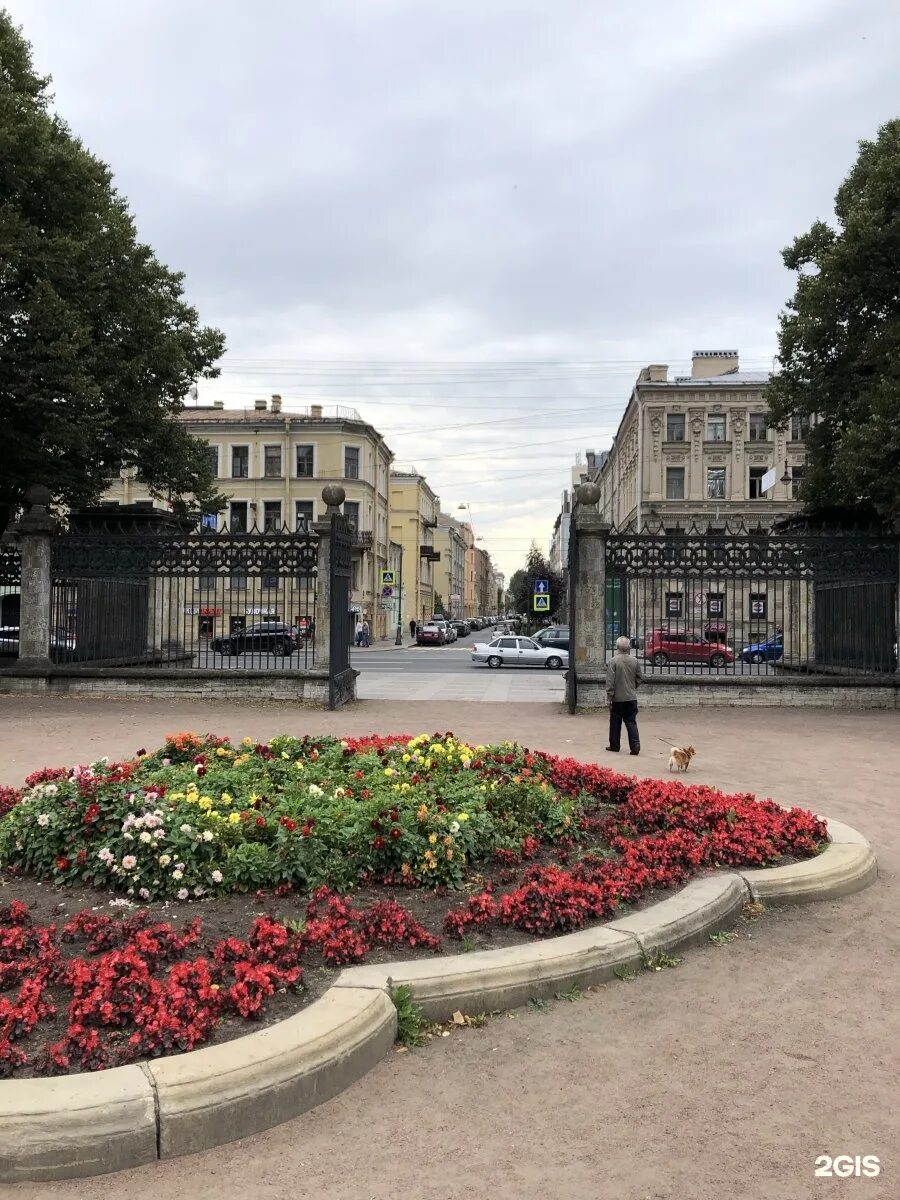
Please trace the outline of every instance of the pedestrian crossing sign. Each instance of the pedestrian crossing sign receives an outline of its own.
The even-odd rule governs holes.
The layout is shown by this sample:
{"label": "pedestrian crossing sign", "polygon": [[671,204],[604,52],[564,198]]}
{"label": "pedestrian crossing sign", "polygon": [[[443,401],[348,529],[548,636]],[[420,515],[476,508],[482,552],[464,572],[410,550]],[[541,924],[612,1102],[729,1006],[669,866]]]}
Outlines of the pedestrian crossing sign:
{"label": "pedestrian crossing sign", "polygon": [[381,570],[381,582],[383,587],[387,586],[394,587],[396,572],[393,570]]}
{"label": "pedestrian crossing sign", "polygon": [[550,612],[550,595],[535,592],[533,595],[533,610],[536,612]]}

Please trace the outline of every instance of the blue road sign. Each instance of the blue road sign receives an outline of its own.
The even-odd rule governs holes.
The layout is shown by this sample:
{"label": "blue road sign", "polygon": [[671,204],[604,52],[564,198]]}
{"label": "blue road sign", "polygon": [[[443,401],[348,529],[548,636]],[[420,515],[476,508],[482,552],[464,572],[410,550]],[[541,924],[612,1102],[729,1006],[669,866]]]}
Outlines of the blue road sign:
{"label": "blue road sign", "polygon": [[392,570],[381,570],[381,582],[384,587],[395,585],[395,572]]}
{"label": "blue road sign", "polygon": [[533,611],[538,612],[549,612],[550,608],[550,599],[549,595],[539,593],[535,592],[533,596]]}
{"label": "blue road sign", "polygon": [[534,585],[534,590],[535,594],[545,594],[549,593],[549,584],[547,580],[543,579],[536,579]]}

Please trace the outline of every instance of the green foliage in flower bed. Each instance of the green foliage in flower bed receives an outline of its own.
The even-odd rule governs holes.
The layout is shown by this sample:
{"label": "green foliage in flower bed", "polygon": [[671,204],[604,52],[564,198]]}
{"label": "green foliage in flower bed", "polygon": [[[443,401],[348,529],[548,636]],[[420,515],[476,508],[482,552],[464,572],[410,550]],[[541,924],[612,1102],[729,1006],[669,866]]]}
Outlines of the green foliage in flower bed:
{"label": "green foliage in flower bed", "polygon": [[55,882],[95,885],[142,899],[179,898],[289,884],[310,889],[324,883],[340,891],[365,879],[399,883],[458,886],[467,865],[490,860],[498,851],[517,855],[526,839],[556,840],[576,836],[579,797],[551,784],[551,760],[512,746],[470,747],[448,735],[358,739],[275,737],[265,745],[184,733],[169,736],[163,748],[130,761],[41,771],[30,776],[20,798],[0,820],[0,863]]}

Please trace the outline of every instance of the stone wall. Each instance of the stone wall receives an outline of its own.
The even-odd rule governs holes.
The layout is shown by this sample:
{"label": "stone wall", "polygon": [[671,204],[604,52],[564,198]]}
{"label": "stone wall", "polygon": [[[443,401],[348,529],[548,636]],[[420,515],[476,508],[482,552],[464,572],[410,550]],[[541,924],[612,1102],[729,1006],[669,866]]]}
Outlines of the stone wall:
{"label": "stone wall", "polygon": [[[767,677],[738,679],[704,677],[700,679],[655,677],[645,680],[639,691],[639,708],[646,709],[699,706],[706,707],[811,707],[900,710],[900,680],[894,682],[882,677],[869,683],[854,678],[838,682],[835,678],[809,677],[803,680]],[[605,676],[594,675],[578,678],[578,710],[606,708]]]}
{"label": "stone wall", "polygon": [[[77,674],[60,671],[37,673],[12,669],[0,673],[0,694],[49,695],[137,696],[163,698],[193,697],[218,700],[231,699],[242,702],[254,700],[276,700],[327,707],[329,700],[329,679],[326,671],[275,674],[260,672],[208,672],[200,670],[156,671],[81,669]],[[342,673],[338,707],[355,699],[357,671]]]}

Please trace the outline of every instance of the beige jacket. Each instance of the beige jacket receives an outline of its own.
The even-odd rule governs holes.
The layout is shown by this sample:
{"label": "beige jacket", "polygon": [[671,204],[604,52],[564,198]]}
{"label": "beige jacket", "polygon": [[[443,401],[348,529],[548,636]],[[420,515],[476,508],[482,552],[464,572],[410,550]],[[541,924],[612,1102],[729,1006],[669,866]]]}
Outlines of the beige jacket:
{"label": "beige jacket", "polygon": [[637,658],[630,654],[617,651],[611,661],[607,664],[606,675],[606,691],[609,700],[618,702],[635,701],[637,697],[637,689],[643,678],[641,668]]}

